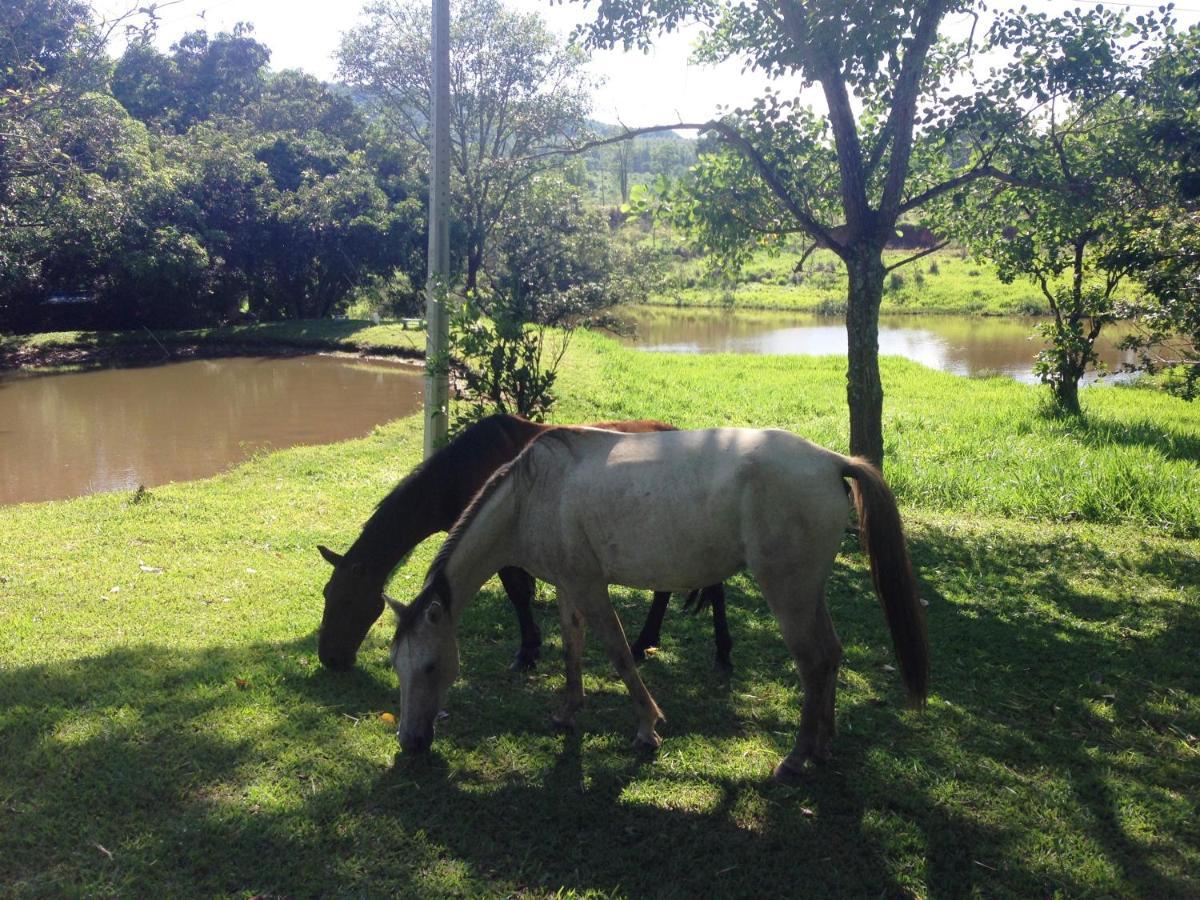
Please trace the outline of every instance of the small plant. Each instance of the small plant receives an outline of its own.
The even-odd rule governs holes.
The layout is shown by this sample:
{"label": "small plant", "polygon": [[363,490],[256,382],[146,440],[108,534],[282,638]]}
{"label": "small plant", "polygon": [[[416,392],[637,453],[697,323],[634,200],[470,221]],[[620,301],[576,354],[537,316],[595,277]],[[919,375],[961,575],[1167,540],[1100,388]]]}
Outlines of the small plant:
{"label": "small plant", "polygon": [[475,301],[469,299],[458,306],[451,320],[452,354],[455,360],[455,370],[461,383],[460,394],[468,405],[468,413],[457,420],[462,426],[496,413],[517,414],[535,421],[543,421],[555,401],[552,391],[557,375],[557,369],[568,347],[571,330],[555,331],[552,337],[547,326],[527,323],[502,313],[489,320]]}
{"label": "small plant", "polygon": [[936,259],[930,263],[929,268],[929,274],[932,276],[936,276],[940,274],[940,270]]}
{"label": "small plant", "polygon": [[893,292],[899,291],[904,287],[905,281],[904,276],[897,272],[893,272],[889,275],[888,284],[888,291]]}

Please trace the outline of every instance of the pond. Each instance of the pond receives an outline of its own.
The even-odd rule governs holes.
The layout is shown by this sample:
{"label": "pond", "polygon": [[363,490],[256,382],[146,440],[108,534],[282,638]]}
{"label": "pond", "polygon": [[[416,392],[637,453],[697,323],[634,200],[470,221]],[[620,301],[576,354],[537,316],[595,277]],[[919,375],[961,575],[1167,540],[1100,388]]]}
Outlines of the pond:
{"label": "pond", "polygon": [[102,491],[127,490],[214,475],[260,450],[340,441],[365,435],[376,425],[421,410],[422,369],[401,363],[313,355],[296,357],[236,358],[186,361],[155,366],[48,375],[0,374],[0,504],[59,499]]}
{"label": "pond", "polygon": [[[624,339],[626,343],[648,352],[703,353],[723,352],[780,355],[845,355],[847,345],[844,319],[791,313],[681,309],[653,307],[626,307],[618,310],[618,317],[636,327],[636,333]],[[930,367],[961,375],[1002,374],[1027,383],[1037,382],[1031,367],[1041,344],[1032,334],[1038,319],[938,315],[934,316],[880,316],[880,354],[903,356]],[[1134,362],[1132,352],[1117,350],[1116,343],[1125,332],[1116,328],[1101,336],[1097,351],[1112,372],[1118,372],[1123,362]]]}

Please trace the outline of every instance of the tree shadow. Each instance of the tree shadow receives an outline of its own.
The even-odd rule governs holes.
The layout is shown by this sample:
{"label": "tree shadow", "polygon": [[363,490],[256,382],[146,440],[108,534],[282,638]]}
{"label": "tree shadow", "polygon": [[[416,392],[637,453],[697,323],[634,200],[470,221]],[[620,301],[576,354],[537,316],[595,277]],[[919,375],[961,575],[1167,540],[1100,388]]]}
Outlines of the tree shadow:
{"label": "tree shadow", "polygon": [[[871,896],[1064,893],[1190,894],[1195,851],[1194,753],[1179,735],[1199,733],[1195,647],[1200,645],[1199,612],[1177,595],[1200,581],[1198,558],[1163,542],[1129,554],[1147,591],[1141,598],[1116,598],[1073,573],[1108,571],[1114,554],[1065,531],[1037,540],[923,527],[911,543],[930,612],[934,697],[925,714],[901,713],[898,676],[887,670],[891,647],[860,556],[841,556],[829,587],[831,609],[846,648],[834,760],[791,787],[771,783],[766,774],[791,743],[796,724],[796,678],[775,626],[753,582],[736,577],[728,589],[736,671],[728,681],[712,673],[710,621],[671,611],[661,654],[642,668],[667,717],[662,752],[652,759],[629,751],[634,719],[628,697],[598,649],[590,647],[585,667],[590,699],[575,734],[554,735],[546,725],[562,670],[552,652],[535,675],[506,672],[514,634],[507,604],[497,595],[483,596],[463,620],[463,672],[431,755],[401,757],[377,713],[398,703],[379,628],[374,630],[353,673],[329,674],[315,664],[313,637],[187,651],[146,644],[0,671],[0,803],[9,826],[0,840],[0,879],[19,893],[458,893],[574,890],[666,896],[796,894]],[[646,603],[639,595],[616,593],[623,619],[637,621]],[[1044,834],[1026,806],[1047,817]]]}
{"label": "tree shadow", "polygon": [[1189,430],[1167,428],[1149,419],[1138,419],[1126,414],[1119,417],[1110,417],[1093,410],[1085,410],[1084,414],[1078,417],[1043,414],[1048,423],[1056,427],[1065,435],[1089,448],[1100,448],[1118,446],[1152,450],[1167,459],[1200,463],[1200,436]]}

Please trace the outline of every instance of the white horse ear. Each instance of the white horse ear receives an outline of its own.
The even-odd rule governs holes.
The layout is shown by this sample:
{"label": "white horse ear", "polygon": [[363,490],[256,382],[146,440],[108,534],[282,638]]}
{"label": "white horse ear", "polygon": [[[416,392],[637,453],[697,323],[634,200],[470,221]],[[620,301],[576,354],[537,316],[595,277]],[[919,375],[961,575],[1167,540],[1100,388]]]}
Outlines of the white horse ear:
{"label": "white horse ear", "polygon": [[344,560],[342,556],[322,545],[318,545],[317,548],[323,558],[331,565],[335,567],[339,565]]}
{"label": "white horse ear", "polygon": [[433,601],[426,609],[425,616],[428,623],[432,625],[437,625],[441,620],[444,610],[442,604],[438,601]]}

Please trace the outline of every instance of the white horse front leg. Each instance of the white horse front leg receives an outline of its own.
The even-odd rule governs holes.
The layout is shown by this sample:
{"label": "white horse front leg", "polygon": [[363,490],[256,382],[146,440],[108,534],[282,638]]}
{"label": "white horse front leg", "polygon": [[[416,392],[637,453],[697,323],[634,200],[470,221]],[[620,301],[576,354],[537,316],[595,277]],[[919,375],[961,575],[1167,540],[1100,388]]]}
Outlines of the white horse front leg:
{"label": "white horse front leg", "polygon": [[575,716],[584,701],[581,666],[584,635],[584,618],[568,591],[559,591],[558,599],[565,671],[565,685],[559,710],[551,716],[555,727],[561,729],[573,729]]}
{"label": "white horse front leg", "polygon": [[661,739],[655,730],[657,723],[665,718],[641,678],[619,619],[610,602],[607,585],[601,584],[580,593],[580,606],[589,623],[601,641],[614,666],[624,682],[633,700],[638,721],[638,727],[634,742],[635,747],[657,749],[661,744]]}

